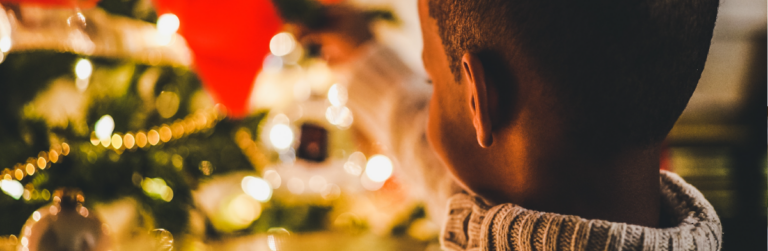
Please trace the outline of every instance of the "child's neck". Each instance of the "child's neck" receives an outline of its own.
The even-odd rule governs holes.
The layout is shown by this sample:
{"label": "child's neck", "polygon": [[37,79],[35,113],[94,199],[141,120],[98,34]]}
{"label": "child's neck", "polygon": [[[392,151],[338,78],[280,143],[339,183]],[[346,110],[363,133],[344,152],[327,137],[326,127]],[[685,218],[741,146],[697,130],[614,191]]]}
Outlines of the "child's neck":
{"label": "child's neck", "polygon": [[655,149],[629,150],[608,154],[597,152],[591,152],[583,147],[571,147],[556,151],[549,150],[538,152],[529,150],[516,152],[525,152],[525,156],[514,158],[513,163],[495,163],[504,166],[495,168],[514,167],[504,179],[509,179],[505,186],[489,193],[482,193],[486,199],[496,203],[512,202],[526,208],[541,211],[580,216],[584,218],[605,220],[654,227],[659,226],[660,202],[659,167],[658,151]]}

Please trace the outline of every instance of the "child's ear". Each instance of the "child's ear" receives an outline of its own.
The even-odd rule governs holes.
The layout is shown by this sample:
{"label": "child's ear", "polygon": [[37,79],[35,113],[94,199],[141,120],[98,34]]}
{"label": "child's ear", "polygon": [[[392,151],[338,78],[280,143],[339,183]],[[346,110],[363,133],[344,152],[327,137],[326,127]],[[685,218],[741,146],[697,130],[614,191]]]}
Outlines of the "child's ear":
{"label": "child's ear", "polygon": [[493,128],[489,104],[490,98],[488,91],[488,79],[482,64],[478,56],[472,53],[465,53],[462,57],[461,61],[462,67],[462,72],[467,84],[466,88],[470,96],[468,105],[470,109],[475,130],[477,137],[478,143],[481,147],[486,148],[491,146],[493,142]]}

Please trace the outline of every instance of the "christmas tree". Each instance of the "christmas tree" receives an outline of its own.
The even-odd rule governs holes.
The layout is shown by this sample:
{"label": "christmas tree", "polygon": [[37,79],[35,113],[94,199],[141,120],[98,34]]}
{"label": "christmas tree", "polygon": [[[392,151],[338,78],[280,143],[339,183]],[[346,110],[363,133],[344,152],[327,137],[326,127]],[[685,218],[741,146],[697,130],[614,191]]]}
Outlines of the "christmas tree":
{"label": "christmas tree", "polygon": [[[412,233],[414,224],[425,215],[416,202],[386,217],[386,223],[371,223],[368,217],[354,213],[361,197],[374,195],[374,200],[402,203],[402,188],[387,176],[367,190],[360,180],[367,156],[356,151],[346,130],[352,122],[351,115],[313,117],[291,114],[294,105],[271,111],[264,109],[246,112],[229,101],[227,108],[216,101],[229,100],[209,81],[217,79],[199,59],[203,53],[196,53],[193,61],[185,38],[177,34],[180,19],[172,14],[158,16],[148,1],[104,0],[91,9],[39,7],[25,4],[4,4],[0,22],[0,48],[3,52],[0,67],[0,167],[4,196],[0,196],[0,233],[7,240],[28,235],[22,226],[39,221],[41,208],[61,202],[67,191],[76,191],[85,199],[78,199],[84,208],[105,208],[118,202],[130,201],[138,213],[130,217],[143,232],[163,228],[177,238],[176,247],[186,249],[194,246],[195,240],[210,240],[263,233],[278,236],[285,232],[307,232],[334,229],[355,233],[371,230],[371,224],[388,226],[375,231],[397,236]],[[309,57],[288,32],[270,36],[272,53],[266,57],[261,78],[284,79],[299,75],[311,79],[294,85],[296,100],[311,105],[327,102],[325,95],[332,81],[322,61]],[[306,0],[305,8],[292,9],[278,3],[283,15],[312,20],[320,12]],[[422,223],[415,225],[420,239],[432,240],[435,233]],[[391,19],[391,13],[378,11],[370,15]],[[347,93],[336,85],[329,89],[337,96]],[[209,192],[227,186],[237,188],[218,192]],[[79,213],[88,218],[88,210]]]}

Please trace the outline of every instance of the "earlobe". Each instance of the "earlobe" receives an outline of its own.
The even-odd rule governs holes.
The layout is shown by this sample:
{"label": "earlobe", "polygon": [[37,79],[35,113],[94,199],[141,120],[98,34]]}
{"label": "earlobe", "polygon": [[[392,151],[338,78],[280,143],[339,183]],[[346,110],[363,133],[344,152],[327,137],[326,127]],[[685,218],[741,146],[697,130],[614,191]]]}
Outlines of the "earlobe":
{"label": "earlobe", "polygon": [[477,55],[470,53],[465,53],[462,58],[462,70],[464,74],[467,85],[469,96],[469,107],[471,111],[472,119],[477,137],[478,143],[481,147],[486,148],[490,147],[493,142],[493,128],[491,116],[489,109],[489,98],[487,90],[488,88],[484,69]]}

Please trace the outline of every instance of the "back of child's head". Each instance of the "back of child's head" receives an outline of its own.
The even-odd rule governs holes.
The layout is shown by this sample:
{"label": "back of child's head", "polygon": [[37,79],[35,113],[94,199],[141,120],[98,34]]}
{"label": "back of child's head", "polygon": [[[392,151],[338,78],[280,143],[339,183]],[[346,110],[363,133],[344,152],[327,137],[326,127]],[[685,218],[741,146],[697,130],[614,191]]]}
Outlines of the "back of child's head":
{"label": "back of child's head", "polygon": [[471,52],[501,55],[506,63],[524,62],[544,84],[544,88],[557,104],[554,110],[562,119],[570,139],[587,144],[616,144],[642,147],[657,143],[664,139],[687,104],[698,82],[705,63],[717,14],[718,0],[586,0],[582,1],[564,0],[545,1],[533,0],[429,0],[430,16],[436,19],[451,68],[459,83],[461,55],[465,52]]}

